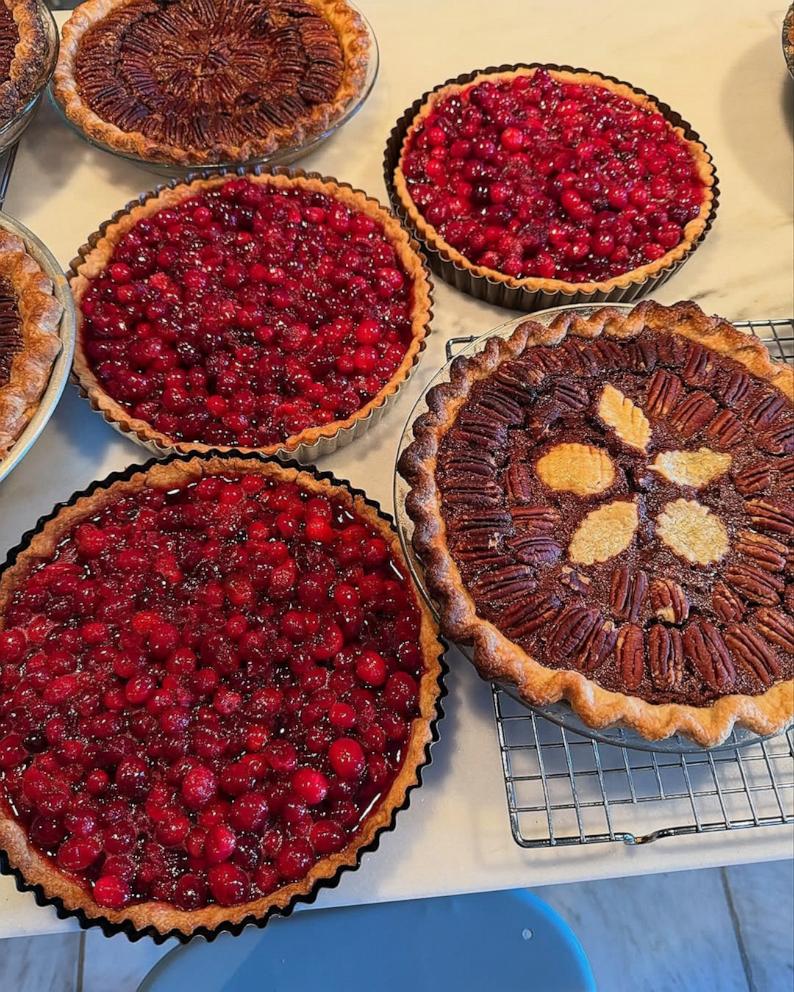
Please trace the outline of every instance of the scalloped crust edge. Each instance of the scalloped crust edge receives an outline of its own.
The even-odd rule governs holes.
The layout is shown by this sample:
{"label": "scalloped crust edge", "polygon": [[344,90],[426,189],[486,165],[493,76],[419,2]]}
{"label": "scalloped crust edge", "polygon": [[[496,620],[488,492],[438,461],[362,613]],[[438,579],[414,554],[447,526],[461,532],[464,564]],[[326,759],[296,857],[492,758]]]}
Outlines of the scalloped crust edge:
{"label": "scalloped crust edge", "polygon": [[[419,685],[419,715],[414,720],[402,766],[391,787],[344,850],[318,861],[304,878],[262,898],[231,907],[213,904],[199,911],[181,911],[163,902],[145,901],[117,911],[97,905],[84,888],[31,846],[2,793],[0,797],[0,849],[5,851],[11,865],[21,873],[27,883],[39,887],[48,899],[58,899],[69,912],[83,912],[90,920],[106,920],[115,925],[130,923],[138,929],[153,927],[162,935],[178,932],[189,936],[199,929],[254,921],[275,912],[286,912],[294,901],[309,897],[318,885],[333,879],[341,869],[357,867],[360,852],[371,845],[405,803],[408,792],[420,784],[420,770],[426,763],[425,751],[432,740],[432,726],[440,697],[443,648],[435,621],[420,596],[414,595],[421,617],[420,640],[425,665]],[[49,558],[60,540],[78,521],[118,498],[151,487],[169,489],[195,482],[205,476],[240,471],[297,483],[309,491],[339,499],[376,529],[388,543],[395,561],[402,563],[406,578],[409,574],[396,532],[388,521],[359,494],[310,472],[254,458],[197,457],[160,463],[98,489],[65,506],[36,532],[13,565],[0,574],[0,630],[4,613],[18,581],[38,562]]]}
{"label": "scalloped crust edge", "polygon": [[263,455],[287,455],[302,447],[317,444],[321,439],[333,437],[367,419],[399,390],[414,368],[429,333],[432,314],[431,282],[418,246],[393,215],[367,194],[332,178],[263,172],[245,174],[247,180],[282,187],[296,187],[322,192],[376,219],[395,248],[414,288],[411,341],[402,361],[390,379],[367,403],[345,420],[310,428],[264,448],[250,449],[237,445],[227,446],[177,441],[158,431],[145,421],[132,417],[126,409],[110,397],[98,381],[85,354],[83,343],[83,320],[80,303],[92,280],[105,268],[119,239],[141,219],[180,202],[199,192],[241,177],[234,174],[158,188],[142,203],[134,201],[98,231],[80,251],[82,260],[69,280],[76,307],[77,327],[73,374],[94,409],[124,433],[133,434],[143,444],[156,446],[161,452],[204,453],[211,451],[254,451]]}
{"label": "scalloped crust edge", "polygon": [[568,334],[594,338],[602,333],[621,338],[635,337],[647,326],[659,332],[680,334],[736,361],[789,396],[794,395],[794,370],[772,361],[764,344],[717,317],[707,317],[694,302],[681,302],[670,307],[644,301],[627,314],[607,306],[586,319],[571,311],[561,313],[548,328],[529,319],[520,324],[509,339],[491,338],[478,356],[455,359],[450,368],[450,382],[434,387],[427,396],[429,412],[419,417],[414,426],[415,439],[402,455],[398,469],[411,486],[405,508],[415,524],[414,547],[423,564],[426,585],[440,609],[442,634],[474,648],[474,663],[483,679],[508,679],[530,705],[544,705],[565,699],[586,724],[598,729],[620,722],[651,741],[683,732],[704,748],[721,744],[737,723],[759,734],[771,734],[784,728],[794,717],[794,679],[778,683],[759,696],[729,695],[703,707],[680,704],[655,704],[621,693],[609,691],[577,671],[546,668],[489,622],[477,616],[475,605],[447,548],[446,535],[435,478],[436,456],[443,436],[454,422],[474,382],[487,377],[504,361],[523,352],[526,347],[557,344]]}

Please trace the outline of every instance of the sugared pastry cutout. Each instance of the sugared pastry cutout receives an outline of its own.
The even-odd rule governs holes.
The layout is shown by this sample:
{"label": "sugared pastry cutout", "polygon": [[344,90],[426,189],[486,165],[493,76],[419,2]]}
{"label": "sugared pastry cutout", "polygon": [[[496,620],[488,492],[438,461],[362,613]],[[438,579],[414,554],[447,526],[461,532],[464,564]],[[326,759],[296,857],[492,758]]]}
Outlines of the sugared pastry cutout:
{"label": "sugared pastry cutout", "polygon": [[591,565],[597,562],[604,562],[624,551],[630,544],[638,525],[638,515],[636,503],[627,501],[616,501],[589,512],[572,536],[569,548],[569,559],[577,564]]}
{"label": "sugared pastry cutout", "polygon": [[646,451],[651,435],[651,430],[649,422],[643,411],[619,390],[607,383],[602,393],[598,408],[598,415],[618,436],[625,444],[642,451]]}
{"label": "sugared pastry cutout", "polygon": [[613,484],[615,476],[614,467],[609,455],[601,449],[593,446],[576,443],[564,443],[555,446],[537,460],[536,470],[542,482],[552,490],[572,493],[578,496],[594,495],[603,492]]}
{"label": "sugared pastry cutout", "polygon": [[719,518],[706,507],[693,500],[679,499],[667,504],[656,522],[656,533],[663,542],[677,554],[693,564],[705,565],[718,561],[724,557],[730,546],[729,536],[726,527]]}
{"label": "sugared pastry cutout", "polygon": [[698,451],[670,451],[659,453],[649,467],[671,482],[692,488],[701,489],[727,472],[731,464],[732,458],[731,454],[715,452],[702,446]]}

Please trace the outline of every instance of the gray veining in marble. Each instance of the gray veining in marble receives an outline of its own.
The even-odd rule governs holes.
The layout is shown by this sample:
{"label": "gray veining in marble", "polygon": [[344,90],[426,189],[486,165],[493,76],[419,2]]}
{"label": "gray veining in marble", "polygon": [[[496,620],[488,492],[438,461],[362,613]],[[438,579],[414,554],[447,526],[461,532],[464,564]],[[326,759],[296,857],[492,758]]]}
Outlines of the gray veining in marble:
{"label": "gray veining in marble", "polygon": [[76,934],[59,934],[30,938],[16,938],[0,941],[0,991],[5,992],[74,992],[78,987],[78,971],[80,935]]}

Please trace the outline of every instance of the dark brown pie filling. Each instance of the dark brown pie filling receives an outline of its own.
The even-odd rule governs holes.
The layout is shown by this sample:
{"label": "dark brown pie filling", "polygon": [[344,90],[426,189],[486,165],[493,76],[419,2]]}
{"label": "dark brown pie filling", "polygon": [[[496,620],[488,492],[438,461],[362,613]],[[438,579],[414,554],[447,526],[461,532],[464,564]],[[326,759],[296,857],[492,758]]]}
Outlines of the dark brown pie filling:
{"label": "dark brown pie filling", "polygon": [[22,348],[21,321],[17,303],[17,298],[11,286],[4,280],[0,278],[0,388],[10,381],[12,363],[15,356]]}
{"label": "dark brown pie filling", "polygon": [[19,33],[11,11],[4,4],[0,3],[0,81],[4,81],[9,79],[11,66],[15,52],[15,48],[19,41]]}
{"label": "dark brown pie filling", "polygon": [[238,144],[262,137],[309,114],[314,106],[334,99],[342,81],[344,58],[335,30],[314,6],[302,0],[138,0],[112,11],[84,34],[75,60],[75,75],[80,95],[99,117],[125,131],[140,131],[150,139],[184,147],[215,143]]}
{"label": "dark brown pie filling", "polygon": [[[651,702],[703,703],[731,693],[757,694],[794,673],[794,409],[785,396],[732,360],[679,337],[657,335],[647,329],[631,341],[567,337],[562,345],[532,347],[475,385],[441,445],[436,471],[450,550],[479,613],[545,666],[580,670],[606,689],[627,692]],[[606,393],[625,420],[618,423],[603,398]]]}

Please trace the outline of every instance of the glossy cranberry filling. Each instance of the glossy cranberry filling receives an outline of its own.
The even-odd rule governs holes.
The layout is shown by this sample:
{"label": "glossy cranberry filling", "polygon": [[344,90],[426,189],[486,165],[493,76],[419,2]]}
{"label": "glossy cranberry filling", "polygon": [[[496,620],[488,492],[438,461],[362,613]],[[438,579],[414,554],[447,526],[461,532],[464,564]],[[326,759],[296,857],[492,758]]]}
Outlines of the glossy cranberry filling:
{"label": "glossy cranberry filling", "polygon": [[116,909],[144,900],[162,900],[182,910],[247,902],[304,877],[316,862],[346,847],[396,778],[417,706],[422,665],[418,608],[410,585],[393,560],[387,543],[367,522],[352,516],[339,502],[253,475],[213,477],[167,493],[150,487],[135,497],[121,496],[68,532],[49,561],[33,569],[17,587],[0,632],[0,782],[34,846],[89,889],[98,905]]}
{"label": "glossy cranberry filling", "polygon": [[312,428],[348,418],[373,398],[395,373],[409,346],[412,330],[413,284],[379,221],[322,193],[237,179],[202,192],[138,222],[120,239],[105,270],[92,282],[82,301],[84,349],[88,360],[105,392],[131,413],[172,439],[262,448]]}
{"label": "glossy cranberry filling", "polygon": [[682,242],[686,223],[697,217],[704,199],[704,186],[690,148],[659,112],[643,107],[598,85],[561,83],[541,68],[531,76],[518,76],[506,82],[482,82],[441,99],[408,139],[401,163],[413,202],[444,239],[472,262],[515,278],[538,277],[576,282],[609,279],[655,261]]}

